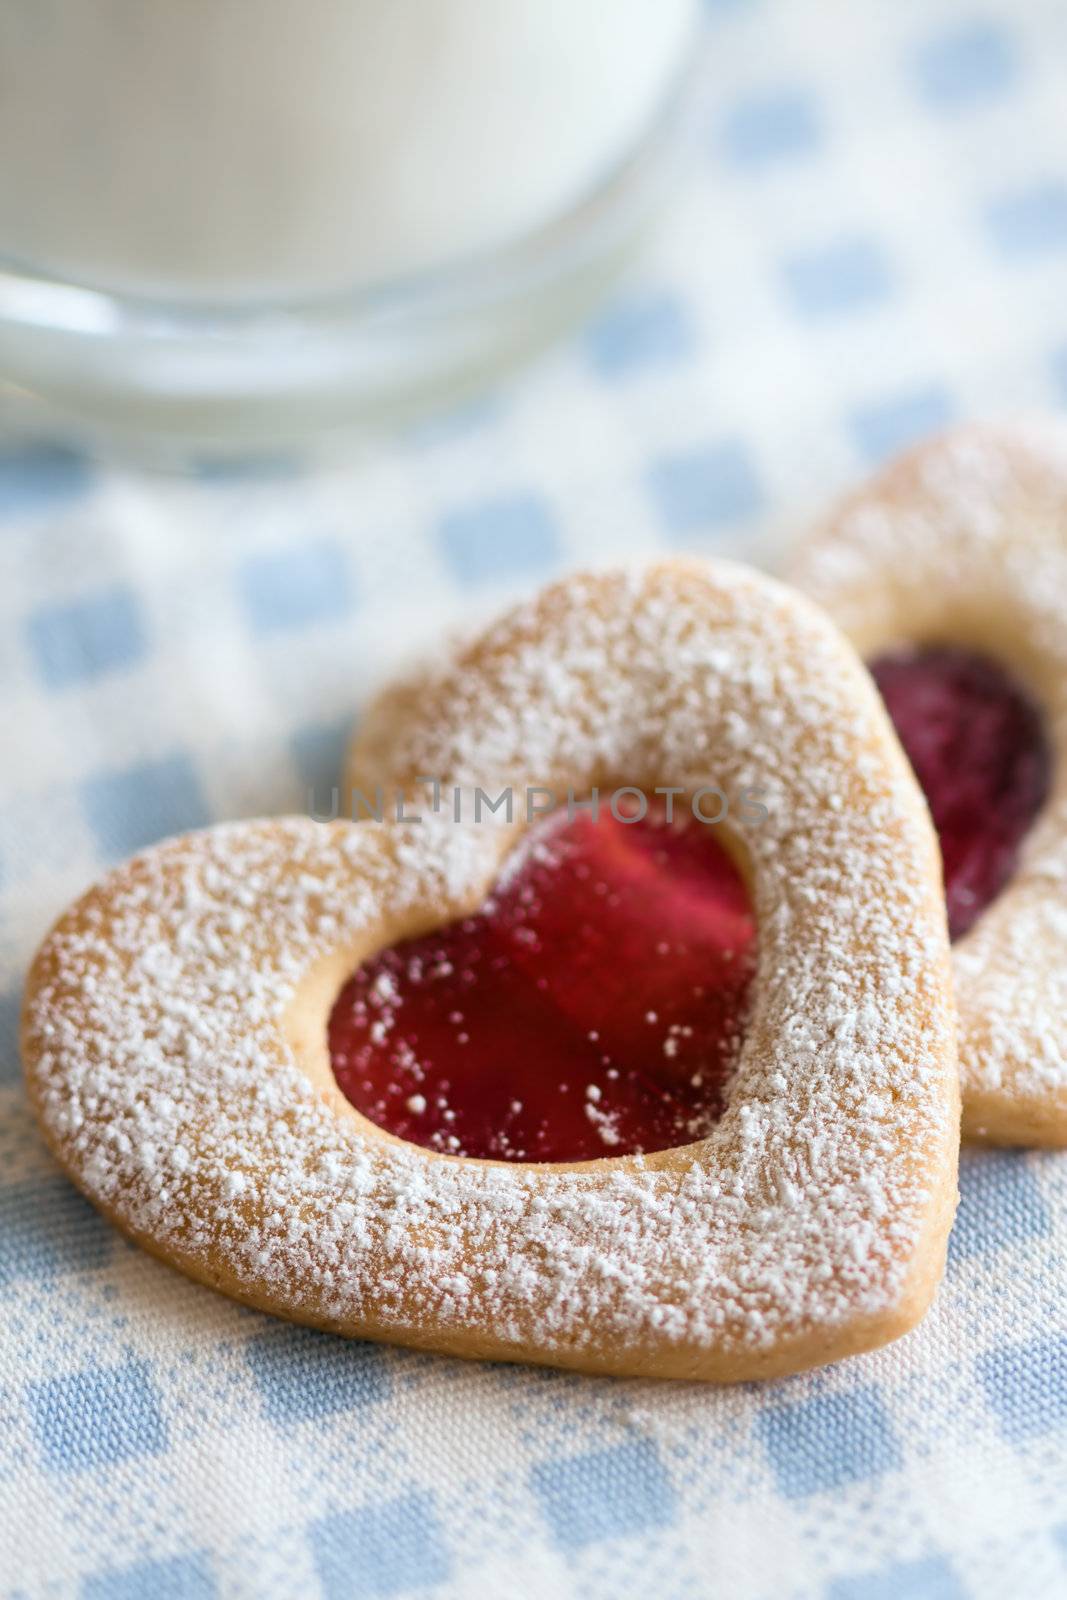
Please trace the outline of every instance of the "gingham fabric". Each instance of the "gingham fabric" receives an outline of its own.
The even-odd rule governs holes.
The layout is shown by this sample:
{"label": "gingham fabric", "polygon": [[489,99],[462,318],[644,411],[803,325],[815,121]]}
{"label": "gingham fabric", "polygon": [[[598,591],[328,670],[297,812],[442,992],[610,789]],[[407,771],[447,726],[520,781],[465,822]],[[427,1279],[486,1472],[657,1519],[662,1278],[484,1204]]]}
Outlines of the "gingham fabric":
{"label": "gingham fabric", "polygon": [[1067,399],[1067,10],[1060,1],[719,0],[707,7],[711,49],[696,170],[652,247],[591,324],[487,399],[329,469],[292,463],[167,479],[15,446],[0,459],[0,991],[3,995],[0,1196],[0,1566],[5,1594],[108,1600],[307,1597],[722,1597],[726,1600],[1014,1600],[1067,1595],[1067,1156],[968,1154],[947,1277],[925,1325],[889,1350],[808,1377],[729,1390],[585,1378],[342,1343],[244,1312],[128,1247],[73,1193],[44,1152],[20,1086],[15,1037],[21,973],[51,919],[102,867],[161,835],[216,819],[328,805],[345,732],[372,680],[443,621],[484,607],[576,562],[649,551],[724,551],[764,559],[832,492],[912,437],[961,415],[1054,406]]}

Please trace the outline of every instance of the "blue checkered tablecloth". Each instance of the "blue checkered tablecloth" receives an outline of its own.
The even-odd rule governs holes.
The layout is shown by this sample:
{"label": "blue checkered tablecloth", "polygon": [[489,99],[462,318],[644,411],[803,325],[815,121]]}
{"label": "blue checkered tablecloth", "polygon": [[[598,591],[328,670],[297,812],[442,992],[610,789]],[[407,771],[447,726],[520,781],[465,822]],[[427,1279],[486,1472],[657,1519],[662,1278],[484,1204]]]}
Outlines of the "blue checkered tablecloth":
{"label": "blue checkered tablecloth", "polygon": [[347,725],[372,681],[435,628],[580,561],[658,550],[724,551],[772,561],[784,538],[836,489],[911,438],[959,416],[1067,403],[1067,8],[1058,0],[711,0],[711,55],[696,170],[659,237],[595,321],[487,399],[374,448],[343,467],[291,463],[168,479],[15,445],[0,452],[0,1567],[4,1594],[106,1600],[395,1596],[690,1600],[1032,1600],[1067,1595],[1067,1156],[967,1154],[947,1278],[925,1325],[888,1350],[805,1378],[728,1390],[583,1378],[351,1345],[270,1322],[190,1284],[126,1245],[74,1194],[45,1155],[20,1086],[15,1039],[21,973],[51,918],[105,865],[161,835],[210,820],[327,804]]}

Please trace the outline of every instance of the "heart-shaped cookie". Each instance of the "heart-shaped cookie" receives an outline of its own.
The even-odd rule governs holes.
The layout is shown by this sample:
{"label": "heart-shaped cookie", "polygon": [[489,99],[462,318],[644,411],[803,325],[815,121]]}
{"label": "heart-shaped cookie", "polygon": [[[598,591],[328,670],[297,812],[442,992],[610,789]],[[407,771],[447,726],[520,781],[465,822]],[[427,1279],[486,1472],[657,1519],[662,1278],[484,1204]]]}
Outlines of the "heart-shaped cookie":
{"label": "heart-shaped cookie", "polygon": [[469,1356],[538,1361],[590,1371],[732,1380],[788,1372],[878,1345],[914,1325],[939,1278],[955,1201],[958,1130],[955,1025],[935,841],[923,803],[866,673],[822,614],[778,585],[736,567],[667,564],[637,575],[609,574],[559,585],[505,620],[421,689],[420,722],[392,730],[409,765],[390,769],[413,797],[419,776],[590,789],[599,782],[759,790],[766,815],[730,821],[731,849],[746,875],[758,921],[759,963],[751,1014],[725,1111],[706,1139],[654,1153],[577,1163],[499,1163],[440,1154],[390,1137],[351,1106],[332,1078],[326,1020],[347,976],[376,952],[479,908],[525,826],[453,821],[449,808],[410,823],[279,820],[226,825],[160,845],[113,872],[64,915],[38,953],[28,983],[22,1046],[31,1093],[47,1138],[70,1175],[131,1237],[192,1276],[255,1306],[327,1329]]}
{"label": "heart-shaped cookie", "polygon": [[798,551],[791,576],[837,620],[872,665],[942,827],[949,908],[959,935],[954,947],[965,1136],[997,1143],[1067,1146],[1067,915],[1063,906],[1067,867],[1067,426],[1050,422],[1008,427],[967,426],[914,450],[846,499]]}

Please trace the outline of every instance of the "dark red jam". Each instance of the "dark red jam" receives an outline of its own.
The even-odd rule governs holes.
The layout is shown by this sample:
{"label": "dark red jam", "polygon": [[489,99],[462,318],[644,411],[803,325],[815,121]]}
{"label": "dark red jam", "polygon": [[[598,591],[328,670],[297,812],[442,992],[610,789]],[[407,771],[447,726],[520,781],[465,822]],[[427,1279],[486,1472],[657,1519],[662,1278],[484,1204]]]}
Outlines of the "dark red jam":
{"label": "dark red jam", "polygon": [[336,1081],[350,1101],[374,1123],[412,1142],[459,1155],[533,1162],[589,1159],[672,1147],[705,1136],[721,1113],[725,1085],[736,1062],[755,962],[755,925],[744,881],[711,826],[677,810],[669,823],[661,807],[642,820],[618,821],[604,807],[596,822],[586,813],[550,818],[531,829],[480,913],[383,951],[355,973],[336,1001],[329,1025],[329,1042]]}
{"label": "dark red jam", "polygon": [[926,795],[941,842],[950,937],[958,939],[1011,879],[1020,845],[1048,794],[1051,769],[1050,753],[1040,710],[1000,666],[978,654],[945,645],[904,650],[879,657],[870,666],[902,743]]}

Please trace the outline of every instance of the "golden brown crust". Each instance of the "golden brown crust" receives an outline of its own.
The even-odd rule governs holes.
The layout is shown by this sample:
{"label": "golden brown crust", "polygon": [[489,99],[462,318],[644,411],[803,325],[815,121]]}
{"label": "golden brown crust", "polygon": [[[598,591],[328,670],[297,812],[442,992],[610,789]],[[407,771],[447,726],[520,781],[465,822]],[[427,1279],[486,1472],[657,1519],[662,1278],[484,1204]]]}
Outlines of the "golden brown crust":
{"label": "golden brown crust", "polygon": [[1067,865],[1067,472],[1067,427],[1050,421],[1013,427],[966,426],[912,450],[843,500],[797,551],[789,576],[828,611],[866,658],[905,643],[954,643],[1003,660],[1042,707],[1054,758],[1052,792],[1024,844],[1014,879],[955,947],[964,1137],[999,1144],[1067,1146],[1067,925],[1063,910]]}
{"label": "golden brown crust", "polygon": [[[30,974],[22,1039],[28,1082],[48,1140],[70,1175],[130,1236],[193,1277],[261,1309],[348,1335],[393,1340],[463,1356],[541,1362],[593,1372],[734,1380],[787,1373],[877,1346],[915,1325],[941,1274],[955,1197],[958,1106],[949,961],[938,892],[936,847],[923,805],[868,680],[842,640],[810,606],[768,581],[729,567],[665,564],[640,575],[606,574],[561,585],[506,619],[412,704],[456,709],[456,741],[423,749],[411,728],[412,778],[440,756],[442,779],[475,761],[487,782],[565,779],[584,789],[600,771],[647,786],[712,766],[728,787],[749,779],[768,794],[769,821],[737,826],[760,924],[760,964],[754,1008],[729,1106],[708,1140],[650,1156],[542,1166],[454,1159],[389,1139],[345,1102],[332,1080],[324,1042],[326,1013],[345,974],[375,949],[463,913],[483,898],[521,827],[454,825],[446,814],[414,824],[315,824],[303,818],[239,824],[168,842],[118,869],[69,910],[44,943]],[[490,695],[521,668],[528,698],[509,736]]]}

